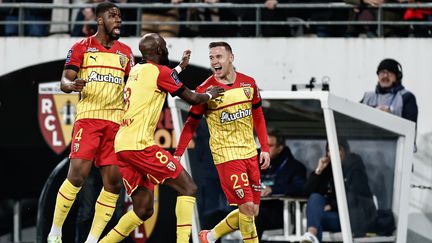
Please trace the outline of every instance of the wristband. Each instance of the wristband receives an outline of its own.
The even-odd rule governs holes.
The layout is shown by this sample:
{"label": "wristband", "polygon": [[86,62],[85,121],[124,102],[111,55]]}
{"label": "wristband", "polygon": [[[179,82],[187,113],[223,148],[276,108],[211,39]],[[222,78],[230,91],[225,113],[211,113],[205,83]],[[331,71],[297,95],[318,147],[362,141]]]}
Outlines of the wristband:
{"label": "wristband", "polygon": [[211,94],[208,92],[204,93],[207,94],[209,96],[209,100],[211,100],[213,98]]}
{"label": "wristband", "polygon": [[173,69],[178,73],[176,74],[180,74],[182,70],[182,68],[178,65]]}

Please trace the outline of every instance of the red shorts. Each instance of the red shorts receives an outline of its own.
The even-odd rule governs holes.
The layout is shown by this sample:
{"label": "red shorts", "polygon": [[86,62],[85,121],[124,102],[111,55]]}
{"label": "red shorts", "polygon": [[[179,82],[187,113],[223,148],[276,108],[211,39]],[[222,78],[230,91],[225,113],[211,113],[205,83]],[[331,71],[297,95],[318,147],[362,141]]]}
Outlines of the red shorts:
{"label": "red shorts", "polygon": [[182,172],[183,168],[181,164],[167,151],[157,145],[153,145],[142,150],[136,151],[121,151],[117,153],[118,159],[120,160],[121,166],[119,166],[120,173],[122,174],[124,184],[129,197],[138,186],[143,186],[153,191],[154,186],[162,183],[169,178],[175,179]]}
{"label": "red shorts", "polygon": [[74,127],[71,145],[71,151],[69,157],[71,159],[81,159],[93,161],[97,167],[108,165],[117,165],[118,161],[114,149],[114,142],[115,136],[119,128],[119,125],[111,121],[98,119],[80,119],[74,123]]}
{"label": "red shorts", "polygon": [[248,159],[234,160],[215,165],[216,166],[221,184],[223,190],[227,198],[228,202],[232,205],[241,205],[247,202],[252,202],[255,204],[260,204],[260,171],[258,165],[258,160],[256,156]]}

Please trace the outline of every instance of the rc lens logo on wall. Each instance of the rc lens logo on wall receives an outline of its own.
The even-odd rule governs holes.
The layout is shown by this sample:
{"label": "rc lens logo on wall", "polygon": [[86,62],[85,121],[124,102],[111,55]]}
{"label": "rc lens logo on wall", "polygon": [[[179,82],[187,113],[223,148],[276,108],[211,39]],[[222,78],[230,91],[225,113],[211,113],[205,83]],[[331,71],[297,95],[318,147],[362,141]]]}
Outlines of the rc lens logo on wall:
{"label": "rc lens logo on wall", "polygon": [[58,154],[62,153],[68,146],[71,140],[71,136],[76,113],[76,104],[78,103],[79,97],[78,93],[66,94],[60,90],[60,82],[39,83],[38,92],[38,115],[39,125],[44,138],[47,143],[54,152]]}

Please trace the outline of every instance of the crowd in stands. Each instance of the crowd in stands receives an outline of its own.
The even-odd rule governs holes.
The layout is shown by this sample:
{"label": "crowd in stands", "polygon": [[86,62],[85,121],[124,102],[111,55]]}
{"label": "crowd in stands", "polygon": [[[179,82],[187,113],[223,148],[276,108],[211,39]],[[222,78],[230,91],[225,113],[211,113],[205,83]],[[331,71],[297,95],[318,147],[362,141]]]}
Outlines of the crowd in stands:
{"label": "crowd in stands", "polygon": [[[306,36],[329,37],[375,37],[380,36],[376,25],[309,25],[306,21],[377,21],[377,7],[384,3],[431,2],[427,0],[416,1],[412,0],[300,0],[205,0],[201,1],[195,0],[192,2],[217,3],[256,4],[263,3],[264,7],[261,10],[261,21],[284,21],[305,23],[300,25],[295,24],[277,25],[262,25],[258,36],[267,37],[289,37]],[[232,21],[256,21],[256,10],[249,8],[179,8],[143,9],[141,18],[137,20],[137,9],[126,8],[122,10],[122,21],[142,21],[141,28],[138,32],[134,24],[123,25],[122,36],[140,36],[149,32],[156,32],[165,37],[244,37],[257,36],[255,25],[243,25],[239,24],[227,25],[158,25],[148,24],[149,21],[211,21],[215,22]],[[23,9],[23,21],[71,21],[72,25],[68,25],[59,32],[73,36],[89,36],[94,34],[95,27],[87,24],[74,24],[75,21],[94,21],[93,9],[89,8],[69,10],[36,8],[38,9]],[[387,8],[382,11],[382,21],[430,21],[432,17],[432,10],[426,9],[397,8],[391,9]],[[59,33],[53,25],[45,24],[26,24],[23,32],[19,34],[19,29],[16,23],[0,25],[0,36],[46,36]],[[384,25],[382,33],[383,37],[428,37],[432,35],[431,26],[423,25]],[[308,8],[298,9],[277,7],[280,3],[284,4],[297,3],[346,3],[354,6],[351,8]],[[40,1],[24,0],[0,0],[0,3],[73,3],[98,3],[104,0],[44,0]],[[18,8],[0,8],[0,21],[19,21]],[[113,0],[112,2],[123,4],[132,3],[166,3],[179,4],[192,1],[174,0],[153,0],[149,1],[137,0]],[[62,11],[60,15],[54,11]]]}

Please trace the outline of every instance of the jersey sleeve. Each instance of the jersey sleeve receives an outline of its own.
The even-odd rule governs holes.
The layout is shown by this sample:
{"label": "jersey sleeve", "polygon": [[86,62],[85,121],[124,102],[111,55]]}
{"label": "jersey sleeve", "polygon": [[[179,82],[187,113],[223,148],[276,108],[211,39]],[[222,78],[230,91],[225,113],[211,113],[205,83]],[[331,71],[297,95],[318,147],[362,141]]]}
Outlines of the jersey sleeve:
{"label": "jersey sleeve", "polygon": [[133,53],[129,47],[129,61],[126,67],[125,72],[125,76],[129,76],[130,71],[133,66],[134,66],[135,62]]}
{"label": "jersey sleeve", "polygon": [[70,69],[74,70],[78,72],[83,60],[85,49],[85,48],[80,41],[77,44],[76,42],[68,52],[65,63],[64,69]]}
{"label": "jersey sleeve", "polygon": [[254,92],[252,100],[252,105],[253,109],[255,109],[261,106],[261,98],[258,87],[257,86],[255,82],[255,80],[253,80],[253,86]]}
{"label": "jersey sleeve", "polygon": [[179,79],[175,70],[172,70],[166,67],[162,67],[160,70],[160,73],[158,78],[157,83],[158,88],[165,91],[169,93],[173,96],[177,96],[182,93],[185,88],[183,84]]}

